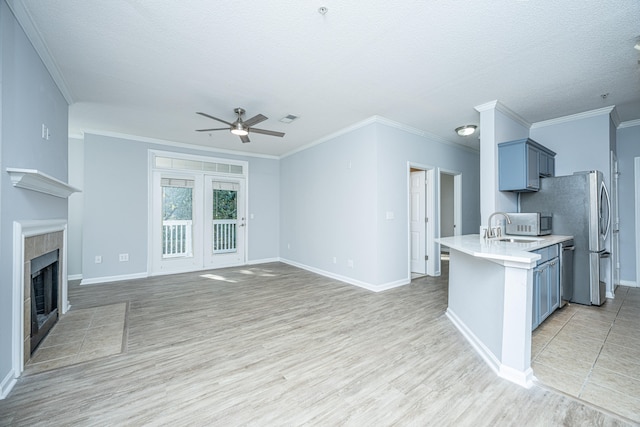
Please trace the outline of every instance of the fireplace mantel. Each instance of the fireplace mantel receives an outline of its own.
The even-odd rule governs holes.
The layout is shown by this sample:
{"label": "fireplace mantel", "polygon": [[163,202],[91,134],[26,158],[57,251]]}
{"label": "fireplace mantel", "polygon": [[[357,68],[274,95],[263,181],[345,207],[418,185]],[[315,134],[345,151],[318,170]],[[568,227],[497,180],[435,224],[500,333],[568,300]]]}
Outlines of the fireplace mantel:
{"label": "fireplace mantel", "polygon": [[82,191],[66,183],[37,170],[33,169],[7,168],[6,171],[10,175],[13,186],[40,192],[62,198],[68,198],[71,194]]}

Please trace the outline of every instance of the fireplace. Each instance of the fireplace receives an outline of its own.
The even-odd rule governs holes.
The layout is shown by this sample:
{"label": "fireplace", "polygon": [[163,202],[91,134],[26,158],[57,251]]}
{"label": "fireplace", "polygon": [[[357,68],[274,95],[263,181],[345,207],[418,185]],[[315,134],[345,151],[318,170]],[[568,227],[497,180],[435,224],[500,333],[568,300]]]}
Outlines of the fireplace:
{"label": "fireplace", "polygon": [[68,307],[65,303],[67,298],[66,291],[66,281],[64,277],[66,273],[65,262],[66,224],[59,221],[41,221],[25,224],[20,233],[22,237],[23,258],[22,277],[22,302],[23,306],[21,356],[23,366],[27,363],[38,346]]}
{"label": "fireplace", "polygon": [[31,260],[31,320],[30,353],[33,354],[37,347],[57,321],[58,317],[58,290],[59,250],[54,250]]}

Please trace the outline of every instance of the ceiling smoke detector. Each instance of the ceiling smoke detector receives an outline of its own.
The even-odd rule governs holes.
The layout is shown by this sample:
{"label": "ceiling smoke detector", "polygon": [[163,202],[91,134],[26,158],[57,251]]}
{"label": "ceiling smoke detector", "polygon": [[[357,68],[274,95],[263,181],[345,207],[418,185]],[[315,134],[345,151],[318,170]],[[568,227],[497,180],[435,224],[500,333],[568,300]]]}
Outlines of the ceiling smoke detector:
{"label": "ceiling smoke detector", "polygon": [[475,133],[477,126],[475,125],[465,125],[455,129],[455,132],[460,136],[469,136]]}

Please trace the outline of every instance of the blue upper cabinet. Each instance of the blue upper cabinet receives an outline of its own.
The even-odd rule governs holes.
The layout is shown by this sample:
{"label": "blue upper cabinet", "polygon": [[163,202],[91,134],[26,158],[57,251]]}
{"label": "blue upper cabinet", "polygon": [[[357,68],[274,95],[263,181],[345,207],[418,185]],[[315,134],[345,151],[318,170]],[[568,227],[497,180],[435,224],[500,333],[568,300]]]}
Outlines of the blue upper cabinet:
{"label": "blue upper cabinet", "polygon": [[540,184],[540,177],[554,176],[555,170],[555,157],[556,153],[528,138],[498,144],[499,176],[499,191],[506,191],[523,192],[538,191]]}

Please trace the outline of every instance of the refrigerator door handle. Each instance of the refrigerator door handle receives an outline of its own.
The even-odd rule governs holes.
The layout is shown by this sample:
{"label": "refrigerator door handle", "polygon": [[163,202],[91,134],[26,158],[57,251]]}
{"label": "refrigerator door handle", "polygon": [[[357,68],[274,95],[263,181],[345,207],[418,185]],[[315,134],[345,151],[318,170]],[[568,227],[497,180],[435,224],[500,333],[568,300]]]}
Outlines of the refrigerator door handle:
{"label": "refrigerator door handle", "polygon": [[604,239],[605,241],[607,237],[609,232],[611,220],[611,205],[608,191],[604,182],[604,180],[601,184],[603,190],[606,197],[607,207],[607,221],[606,228],[604,234]]}

